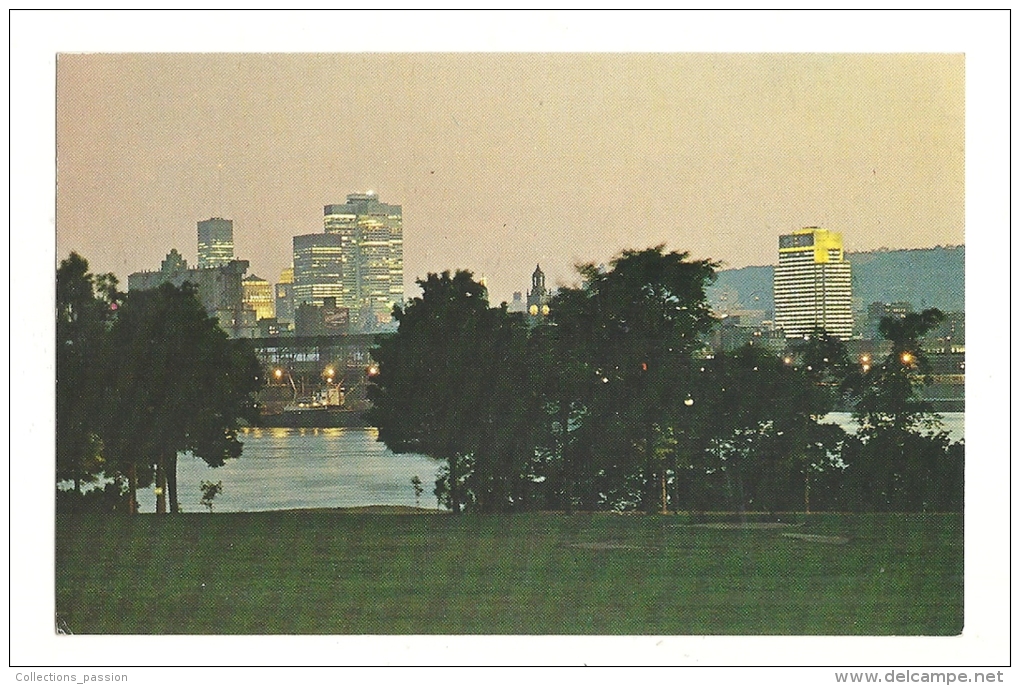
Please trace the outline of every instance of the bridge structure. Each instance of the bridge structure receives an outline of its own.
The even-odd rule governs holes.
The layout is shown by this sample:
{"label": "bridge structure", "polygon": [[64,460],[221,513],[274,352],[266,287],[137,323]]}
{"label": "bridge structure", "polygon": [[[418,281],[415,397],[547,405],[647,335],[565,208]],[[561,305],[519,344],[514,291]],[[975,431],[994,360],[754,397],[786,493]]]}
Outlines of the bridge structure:
{"label": "bridge structure", "polygon": [[255,353],[262,365],[267,383],[261,395],[263,402],[268,405],[280,404],[312,395],[328,388],[336,388],[349,406],[357,407],[366,405],[366,389],[369,380],[378,370],[370,354],[381,337],[393,334],[355,333],[308,336],[287,336],[249,339]]}

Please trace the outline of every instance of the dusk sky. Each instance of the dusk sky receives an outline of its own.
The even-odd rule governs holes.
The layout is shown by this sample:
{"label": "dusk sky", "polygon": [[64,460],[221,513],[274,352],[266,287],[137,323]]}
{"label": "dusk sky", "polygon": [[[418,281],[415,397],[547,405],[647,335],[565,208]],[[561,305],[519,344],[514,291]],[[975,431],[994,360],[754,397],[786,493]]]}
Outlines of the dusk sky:
{"label": "dusk sky", "polygon": [[291,261],[293,235],[323,231],[322,205],[343,202],[348,193],[375,190],[383,202],[403,205],[406,294],[418,295],[413,281],[429,272],[465,267],[487,278],[494,303],[526,289],[536,262],[542,265],[550,285],[576,282],[573,264],[606,262],[621,250],[660,244],[734,267],[775,263],[778,235],[807,225],[843,232],[847,250],[964,244],[964,58],[962,54],[508,54],[60,54],[57,59],[57,259],[75,249],[89,259],[94,271],[113,271],[124,283],[130,272],[157,268],[166,252],[175,247],[193,264],[196,256],[196,222],[216,215],[234,219],[235,256],[252,262],[249,271],[274,283]]}

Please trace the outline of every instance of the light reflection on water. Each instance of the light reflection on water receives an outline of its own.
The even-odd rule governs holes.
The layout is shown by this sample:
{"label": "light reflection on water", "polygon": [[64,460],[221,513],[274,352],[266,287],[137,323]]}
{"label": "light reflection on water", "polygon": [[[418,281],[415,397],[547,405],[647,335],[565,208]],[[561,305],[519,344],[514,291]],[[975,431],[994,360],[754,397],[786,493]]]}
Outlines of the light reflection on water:
{"label": "light reflection on water", "polygon": [[[209,468],[202,459],[183,453],[178,458],[178,489],[180,505],[185,512],[202,511],[200,485],[202,481],[222,481],[223,491],[214,499],[214,512],[254,511],[300,508],[328,508],[373,505],[416,505],[411,477],[418,476],[424,489],[421,499],[421,507],[435,507],[434,484],[439,462],[417,454],[394,454],[377,440],[377,429],[349,428],[257,428],[244,431],[239,437],[244,444],[243,455],[216,469]],[[138,493],[141,512],[154,512],[155,494],[149,489]]]}

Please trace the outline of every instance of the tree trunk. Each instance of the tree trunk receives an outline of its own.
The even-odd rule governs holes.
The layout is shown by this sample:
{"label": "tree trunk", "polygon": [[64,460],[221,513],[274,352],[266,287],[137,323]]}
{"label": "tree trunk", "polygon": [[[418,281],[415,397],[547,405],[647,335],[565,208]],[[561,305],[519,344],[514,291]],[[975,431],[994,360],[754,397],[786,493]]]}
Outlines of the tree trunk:
{"label": "tree trunk", "polygon": [[563,462],[565,481],[564,487],[565,501],[565,514],[572,515],[574,511],[574,483],[576,479],[568,445],[569,439],[569,405],[565,411],[561,406],[561,416],[560,420],[562,429],[561,458]]}
{"label": "tree trunk", "polygon": [[646,457],[645,474],[645,480],[643,494],[645,501],[643,510],[649,514],[654,514],[658,509],[659,500],[658,487],[658,474],[655,463],[654,454],[654,446],[653,429],[652,425],[647,425],[645,429],[645,436],[644,441]]}
{"label": "tree trunk", "polygon": [[166,482],[165,455],[161,452],[158,459],[157,466],[155,484],[156,482],[156,504],[155,508],[156,514],[166,514]]}
{"label": "tree trunk", "polygon": [[166,475],[169,500],[170,513],[176,514],[180,512],[178,496],[177,481],[177,454],[175,451],[170,457]]}
{"label": "tree trunk", "polygon": [[451,510],[455,515],[460,513],[460,497],[458,483],[458,476],[457,472],[458,462],[458,456],[454,455],[448,459],[449,469]]}
{"label": "tree trunk", "polygon": [[674,513],[679,512],[681,500],[681,488],[680,484],[681,480],[681,476],[680,461],[676,452],[674,450],[673,457],[674,457],[673,464],[674,477],[673,494],[674,499],[673,506]]}
{"label": "tree trunk", "polygon": [[80,475],[76,473],[74,480],[74,492],[75,496],[72,500],[71,510],[72,514],[77,514],[80,507],[82,494],[81,491],[81,480]]}
{"label": "tree trunk", "polygon": [[810,501],[809,497],[810,491],[810,474],[809,470],[805,467],[805,487],[804,498],[805,514],[810,514]]}
{"label": "tree trunk", "polygon": [[137,468],[134,462],[131,462],[128,468],[129,496],[128,512],[133,515],[138,513],[137,492]]}

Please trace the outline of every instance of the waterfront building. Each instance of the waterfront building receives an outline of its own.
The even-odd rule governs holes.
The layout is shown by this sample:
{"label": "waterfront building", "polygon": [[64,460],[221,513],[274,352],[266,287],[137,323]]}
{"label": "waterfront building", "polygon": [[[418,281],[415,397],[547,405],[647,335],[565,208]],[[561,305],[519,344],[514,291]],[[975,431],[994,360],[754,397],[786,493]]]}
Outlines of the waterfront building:
{"label": "waterfront building", "polygon": [[391,323],[393,305],[403,303],[403,263],[402,206],[380,203],[375,192],[348,194],[346,203],[324,205],[324,232],[340,239],[342,270],[341,289],[337,296],[338,305],[357,313],[362,328],[372,328],[377,325]]}
{"label": "waterfront building", "polygon": [[344,277],[343,242],[342,236],[334,233],[321,233],[295,236],[293,240],[293,302],[295,309],[304,302],[322,307],[325,298],[332,297],[342,303],[344,290],[343,281]]}
{"label": "waterfront building", "polygon": [[207,268],[223,266],[234,260],[233,225],[232,220],[217,217],[198,222],[198,268]]}
{"label": "waterfront building", "polygon": [[844,340],[850,339],[853,332],[851,277],[850,263],[845,259],[841,234],[816,227],[809,227],[779,237],[779,263],[774,272],[773,288],[774,300],[774,324],[789,338],[808,336],[816,329],[823,329],[831,335]]}
{"label": "waterfront building", "polygon": [[128,291],[148,290],[156,288],[167,282],[179,287],[186,282],[195,285],[198,299],[209,315],[217,319],[221,328],[233,337],[250,335],[255,324],[253,311],[245,307],[243,295],[242,279],[250,263],[244,260],[234,260],[216,267],[189,269],[185,261],[174,248],[162,262],[160,270],[136,272],[128,276]]}
{"label": "waterfront building", "polygon": [[274,293],[270,283],[253,274],[242,280],[243,301],[245,305],[254,311],[256,320],[275,318],[275,302]]}

